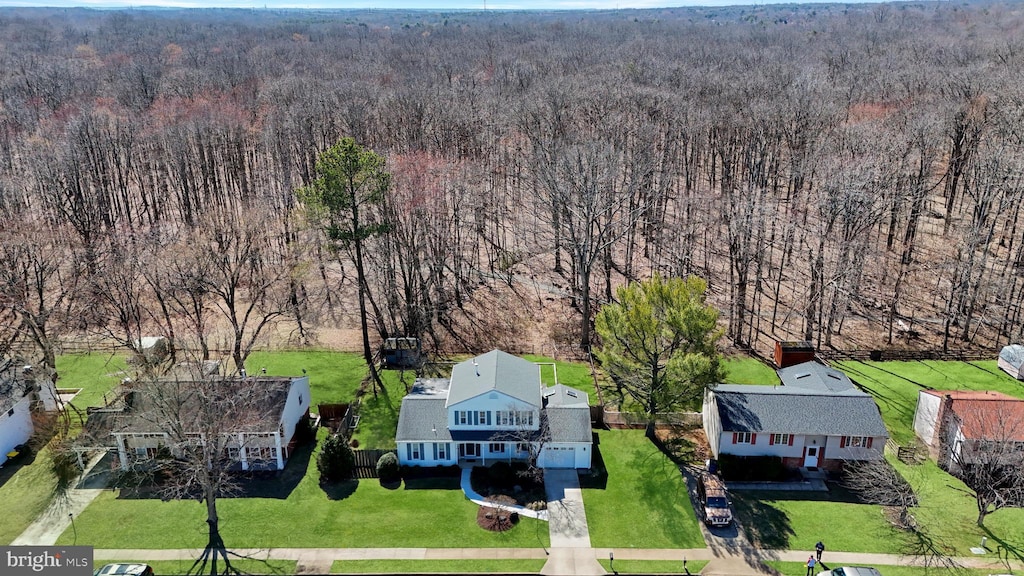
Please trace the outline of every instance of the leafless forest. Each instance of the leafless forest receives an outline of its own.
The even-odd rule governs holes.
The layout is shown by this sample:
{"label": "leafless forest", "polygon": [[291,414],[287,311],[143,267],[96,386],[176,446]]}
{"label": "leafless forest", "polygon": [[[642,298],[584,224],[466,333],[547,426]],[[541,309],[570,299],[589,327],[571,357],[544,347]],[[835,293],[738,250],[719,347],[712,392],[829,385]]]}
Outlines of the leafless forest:
{"label": "leafless forest", "polygon": [[591,317],[619,284],[654,272],[707,278],[729,344],[766,352],[774,339],[805,339],[836,348],[990,349],[1024,337],[1024,181],[1024,15],[1021,4],[969,2],[554,13],[182,11],[0,9],[0,348],[29,349],[49,363],[67,340],[96,337],[130,345],[141,336],[160,334],[204,355],[225,349],[238,361],[264,343],[351,345],[331,337],[357,327],[355,275],[347,246],[330,244],[295,196],[313,178],[317,155],[345,135],[386,158],[393,184],[384,201],[363,207],[365,216],[380,232],[366,238],[368,307],[375,338],[413,334],[437,350],[586,348],[592,343]]}

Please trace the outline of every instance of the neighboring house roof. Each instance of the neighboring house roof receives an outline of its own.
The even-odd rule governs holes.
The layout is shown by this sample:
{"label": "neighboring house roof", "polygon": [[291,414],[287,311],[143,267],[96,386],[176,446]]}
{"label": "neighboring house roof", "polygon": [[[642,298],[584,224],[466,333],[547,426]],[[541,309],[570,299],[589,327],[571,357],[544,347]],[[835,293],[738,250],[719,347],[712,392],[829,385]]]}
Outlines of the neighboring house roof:
{"label": "neighboring house roof", "polygon": [[844,436],[889,436],[872,397],[862,392],[853,393],[849,391],[831,394],[781,387],[729,385],[720,385],[713,390],[716,398],[723,432],[781,433]]}
{"label": "neighboring house roof", "polygon": [[452,441],[453,437],[447,426],[447,413],[444,395],[418,395],[412,393],[403,398],[400,410],[396,436],[396,442],[411,441],[422,441],[433,438],[440,442]]}
{"label": "neighboring house roof", "polygon": [[966,439],[982,439],[1002,441],[1024,441],[1024,399],[1013,397],[997,391],[943,391],[929,390],[922,393],[944,398],[949,398],[952,402],[950,408],[960,421],[960,430]]}
{"label": "neighboring house roof", "polygon": [[[188,382],[173,381],[153,394],[131,389],[125,392],[123,406],[90,411],[85,430],[88,439],[106,444],[110,434],[121,433],[133,434],[160,433],[164,431],[163,418],[153,418],[152,412],[158,404],[155,394],[166,393],[168,398],[173,398],[178,394],[174,389],[177,385],[183,399],[179,412],[183,418],[191,418],[191,421],[182,423],[185,431],[201,428],[201,411],[196,408],[197,399],[193,398],[184,399],[184,395],[189,393]],[[240,401],[225,404],[227,415],[233,423],[229,432],[264,432],[277,430],[292,384],[292,377],[251,377],[247,378],[225,378],[220,382],[223,387],[216,391],[224,398],[236,398]]]}
{"label": "neighboring house roof", "polygon": [[13,360],[9,359],[2,359],[0,362],[0,417],[6,416],[6,413],[20,401],[25,394],[26,390],[24,381],[18,376],[18,368]]}
{"label": "neighboring house roof", "polygon": [[581,391],[562,384],[558,384],[552,387],[545,388],[542,393],[546,406],[553,407],[589,407],[589,398],[587,394]]}
{"label": "neighboring house roof", "polygon": [[1003,347],[1000,352],[999,357],[1014,367],[1019,368],[1024,364],[1024,346],[1018,344],[1014,344]]}
{"label": "neighboring house roof", "polygon": [[541,406],[540,366],[497,349],[458,364],[453,367],[447,407],[491,391],[497,391],[536,406]]}
{"label": "neighboring house roof", "polygon": [[546,411],[551,442],[589,443],[593,441],[589,409],[585,407],[576,406],[572,407],[548,407]]}
{"label": "neighboring house roof", "polygon": [[778,375],[783,385],[790,389],[797,388],[807,390],[815,390],[834,393],[857,390],[850,378],[840,371],[814,361],[810,361],[777,370]]}

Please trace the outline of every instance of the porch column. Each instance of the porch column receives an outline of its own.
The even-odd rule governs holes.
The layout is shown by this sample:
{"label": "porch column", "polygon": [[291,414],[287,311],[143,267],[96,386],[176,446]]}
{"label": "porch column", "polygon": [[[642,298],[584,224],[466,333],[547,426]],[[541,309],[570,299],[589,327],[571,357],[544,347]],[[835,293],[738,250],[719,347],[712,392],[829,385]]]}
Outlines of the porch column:
{"label": "porch column", "polygon": [[282,451],[281,438],[280,434],[274,433],[274,439],[276,448],[277,458],[277,469],[281,471],[284,467],[284,462],[283,455]]}
{"label": "porch column", "polygon": [[126,448],[123,435],[115,435],[118,446],[118,454],[120,465],[122,470],[128,470],[128,464],[127,457]]}
{"label": "porch column", "polygon": [[246,471],[250,468],[248,466],[247,449],[244,439],[244,433],[239,433],[238,436],[239,451],[241,467],[242,471]]}

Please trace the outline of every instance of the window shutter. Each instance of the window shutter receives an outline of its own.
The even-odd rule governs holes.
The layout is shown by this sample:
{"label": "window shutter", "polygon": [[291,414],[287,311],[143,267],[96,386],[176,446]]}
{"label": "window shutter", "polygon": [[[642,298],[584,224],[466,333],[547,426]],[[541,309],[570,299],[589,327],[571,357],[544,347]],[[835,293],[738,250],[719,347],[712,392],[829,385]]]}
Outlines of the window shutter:
{"label": "window shutter", "polygon": [[794,435],[792,434],[790,434],[788,440],[788,445],[791,446],[793,445],[794,439]]}
{"label": "window shutter", "polygon": [[866,447],[870,449],[872,447],[873,439],[872,437],[868,437]]}
{"label": "window shutter", "polygon": [[750,442],[752,445],[757,443],[756,442],[757,435],[756,433],[752,433]]}
{"label": "window shutter", "polygon": [[840,448],[844,448],[846,444],[846,438],[844,435],[840,440]]}
{"label": "window shutter", "polygon": [[436,460],[438,459],[438,445],[437,443],[433,443],[433,459]]}
{"label": "window shutter", "polygon": [[486,424],[489,426],[492,424],[492,418],[491,413],[492,412],[488,411],[486,416],[487,420]]}
{"label": "window shutter", "polygon": [[735,432],[733,432],[732,435],[732,444],[737,444],[738,440],[738,434]]}
{"label": "window shutter", "polygon": [[407,460],[412,460],[412,445],[410,444],[406,444]]}
{"label": "window shutter", "polygon": [[770,434],[769,437],[769,446],[774,445],[775,435],[776,434]]}

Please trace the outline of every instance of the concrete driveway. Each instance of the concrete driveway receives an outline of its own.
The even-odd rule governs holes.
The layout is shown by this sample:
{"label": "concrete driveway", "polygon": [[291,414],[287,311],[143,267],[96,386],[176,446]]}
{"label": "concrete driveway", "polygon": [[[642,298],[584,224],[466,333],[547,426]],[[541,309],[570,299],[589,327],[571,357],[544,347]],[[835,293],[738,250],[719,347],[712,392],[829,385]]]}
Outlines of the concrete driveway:
{"label": "concrete driveway", "polygon": [[582,495],[576,470],[572,469],[545,469],[544,478],[548,510],[551,547],[548,560],[540,573],[552,575],[602,575],[606,573],[597,561],[591,545]]}

